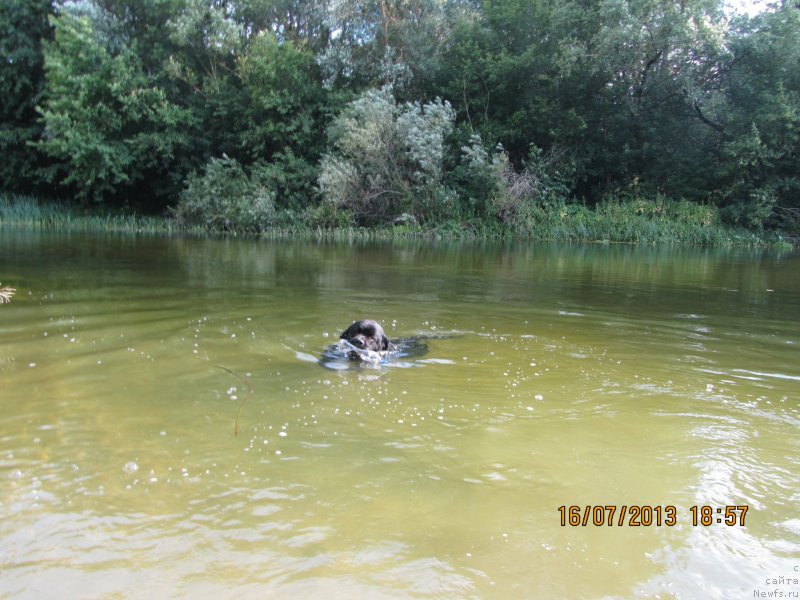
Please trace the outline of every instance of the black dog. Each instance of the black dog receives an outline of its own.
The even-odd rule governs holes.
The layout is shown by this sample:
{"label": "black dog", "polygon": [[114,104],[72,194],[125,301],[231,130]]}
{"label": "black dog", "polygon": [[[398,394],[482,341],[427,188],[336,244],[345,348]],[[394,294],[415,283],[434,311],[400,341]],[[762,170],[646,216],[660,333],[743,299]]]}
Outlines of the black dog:
{"label": "black dog", "polygon": [[359,320],[352,324],[341,334],[339,342],[328,347],[322,354],[320,363],[323,367],[338,370],[351,368],[353,364],[357,363],[361,366],[379,367],[384,365],[393,364],[400,366],[410,366],[403,359],[422,356],[429,350],[426,341],[418,337],[410,338],[402,338],[392,341],[387,338],[380,324],[373,320]]}
{"label": "black dog", "polygon": [[375,352],[382,352],[393,351],[397,349],[394,343],[391,342],[384,333],[383,329],[380,324],[373,320],[360,320],[355,322],[351,325],[341,334],[340,338],[345,340],[357,349]]}

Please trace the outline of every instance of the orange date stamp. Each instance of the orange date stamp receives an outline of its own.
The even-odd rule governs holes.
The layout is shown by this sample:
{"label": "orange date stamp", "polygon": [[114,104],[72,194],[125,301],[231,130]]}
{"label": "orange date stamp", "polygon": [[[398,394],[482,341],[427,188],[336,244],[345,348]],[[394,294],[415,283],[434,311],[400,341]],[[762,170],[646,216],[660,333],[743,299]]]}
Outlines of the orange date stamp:
{"label": "orange date stamp", "polygon": [[[599,527],[603,526],[636,527],[666,526],[672,527],[678,524],[678,509],[673,505],[563,505],[558,508],[561,526],[583,527],[592,526]],[[716,524],[723,524],[729,526],[744,526],[748,505],[729,505],[722,507],[703,505],[695,505],[688,509],[692,526],[710,526]]]}

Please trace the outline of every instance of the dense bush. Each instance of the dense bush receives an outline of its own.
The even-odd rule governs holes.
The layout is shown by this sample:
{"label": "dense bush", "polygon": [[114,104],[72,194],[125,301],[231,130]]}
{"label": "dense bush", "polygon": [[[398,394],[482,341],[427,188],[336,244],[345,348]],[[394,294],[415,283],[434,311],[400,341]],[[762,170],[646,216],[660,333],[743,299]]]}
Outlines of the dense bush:
{"label": "dense bush", "polygon": [[277,223],[274,191],[269,188],[267,182],[269,175],[263,167],[254,167],[248,174],[236,160],[226,157],[214,158],[209,161],[202,174],[192,174],[188,179],[180,201],[173,213],[180,224],[201,225],[213,230],[248,232],[260,232]]}
{"label": "dense bush", "polygon": [[492,165],[492,169],[495,180],[495,189],[491,204],[494,213],[501,222],[525,228],[531,227],[531,221],[537,219],[542,207],[549,207],[559,203],[564,203],[570,196],[572,168],[565,160],[563,154],[557,151],[552,152],[545,156],[539,148],[532,146],[527,160],[520,171],[514,170],[505,153],[495,155]]}
{"label": "dense bush", "polygon": [[359,224],[389,222],[403,213],[408,213],[423,221],[441,217],[454,199],[443,183],[442,165],[445,151],[445,138],[451,132],[455,115],[449,103],[438,99],[424,104],[414,103],[397,104],[389,88],[366,92],[349,104],[329,128],[333,150],[322,158],[319,186],[324,201],[339,209],[347,210]]}

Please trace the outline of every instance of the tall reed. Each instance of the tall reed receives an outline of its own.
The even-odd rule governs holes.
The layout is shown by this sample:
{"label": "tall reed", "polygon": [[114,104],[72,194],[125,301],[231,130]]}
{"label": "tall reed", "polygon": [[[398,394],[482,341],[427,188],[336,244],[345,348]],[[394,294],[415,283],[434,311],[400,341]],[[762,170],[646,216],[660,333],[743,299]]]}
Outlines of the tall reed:
{"label": "tall reed", "polygon": [[[257,235],[263,238],[277,240],[299,240],[334,242],[380,242],[403,239],[440,241],[471,240],[505,240],[518,239],[569,242],[751,246],[763,246],[772,241],[768,235],[741,228],[733,228],[722,223],[718,208],[685,201],[674,201],[660,197],[653,199],[624,197],[606,199],[594,207],[561,201],[528,205],[509,223],[491,217],[430,223],[423,227],[417,224],[363,228],[355,226],[319,227],[296,217],[286,220],[290,225],[274,226]],[[4,226],[89,232],[150,234],[154,235],[253,236],[245,231],[237,231],[235,224],[230,224],[224,231],[207,226],[188,226],[170,218],[121,213],[91,214],[84,215],[64,204],[38,201],[32,197],[0,195],[0,226]]]}

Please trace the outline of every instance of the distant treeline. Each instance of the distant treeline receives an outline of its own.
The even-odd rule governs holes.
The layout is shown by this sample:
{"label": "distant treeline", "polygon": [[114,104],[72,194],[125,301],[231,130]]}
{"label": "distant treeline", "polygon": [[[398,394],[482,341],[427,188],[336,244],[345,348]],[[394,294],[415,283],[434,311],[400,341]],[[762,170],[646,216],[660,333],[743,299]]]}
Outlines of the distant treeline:
{"label": "distant treeline", "polygon": [[257,231],[300,224],[326,228],[396,224],[403,227],[497,227],[530,231],[538,222],[568,218],[617,203],[639,213],[695,204],[708,208],[705,219],[758,230],[800,231],[800,4],[781,1],[754,17],[729,15],[720,0],[5,0],[0,5],[0,191],[72,199],[78,208],[172,214],[181,221],[213,228]]}

